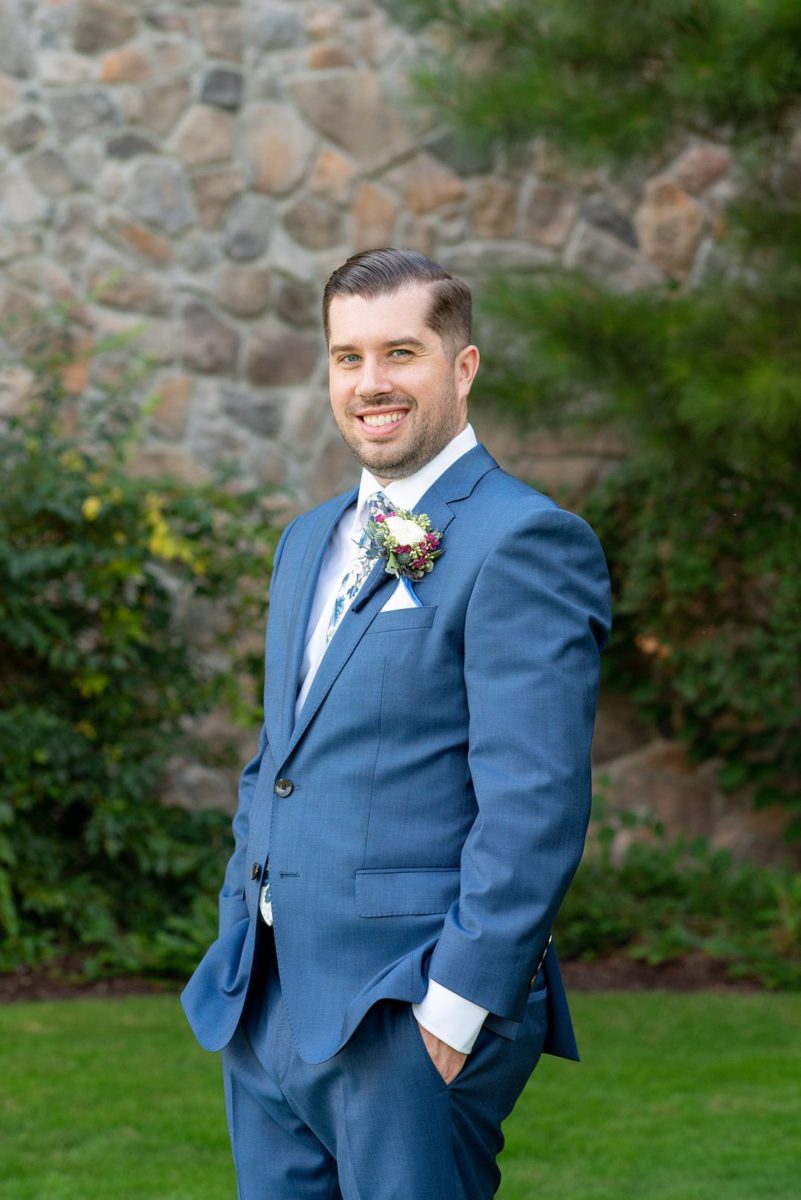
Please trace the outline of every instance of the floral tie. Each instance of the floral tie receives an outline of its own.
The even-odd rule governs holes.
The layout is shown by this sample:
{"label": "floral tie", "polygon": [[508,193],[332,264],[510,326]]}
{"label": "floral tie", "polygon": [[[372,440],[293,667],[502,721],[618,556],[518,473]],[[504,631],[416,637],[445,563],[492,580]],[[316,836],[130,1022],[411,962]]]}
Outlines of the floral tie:
{"label": "floral tie", "polygon": [[391,515],[394,511],[383,491],[377,491],[367,498],[367,512],[364,528],[357,544],[358,549],[339,585],[332,609],[326,634],[325,646],[328,646],[342,619],[355,598],[375,563],[374,558],[370,558],[367,553],[370,542],[366,524],[378,514]]}

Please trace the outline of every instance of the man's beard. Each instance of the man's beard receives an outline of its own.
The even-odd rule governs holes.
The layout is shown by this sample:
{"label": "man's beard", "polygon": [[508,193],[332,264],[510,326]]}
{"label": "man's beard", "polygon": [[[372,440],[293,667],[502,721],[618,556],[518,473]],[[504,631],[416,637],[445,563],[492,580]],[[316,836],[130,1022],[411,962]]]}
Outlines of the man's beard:
{"label": "man's beard", "polygon": [[[433,419],[428,423],[420,423],[412,440],[399,445],[364,444],[351,437],[349,430],[339,429],[343,439],[362,466],[376,476],[386,481],[406,478],[414,474],[434,458],[452,439],[458,431],[442,424],[437,424]],[[408,408],[410,414],[419,413],[417,407],[408,396],[398,393],[381,397],[380,403],[375,402],[370,405],[371,409],[381,408],[389,412],[396,408]],[[448,393],[448,406],[455,412],[457,400],[455,387],[449,380]]]}

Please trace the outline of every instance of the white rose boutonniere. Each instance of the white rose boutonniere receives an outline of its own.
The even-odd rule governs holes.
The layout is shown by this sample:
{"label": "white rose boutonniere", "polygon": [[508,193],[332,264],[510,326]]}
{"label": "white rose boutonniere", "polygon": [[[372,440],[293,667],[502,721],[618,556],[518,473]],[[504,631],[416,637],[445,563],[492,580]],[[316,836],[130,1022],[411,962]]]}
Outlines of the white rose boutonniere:
{"label": "white rose boutonniere", "polygon": [[431,529],[431,522],[426,514],[418,514],[405,510],[385,515],[379,514],[368,523],[367,530],[369,539],[368,558],[385,558],[385,571],[399,579],[406,578],[416,583],[432,570],[434,561],[443,553],[441,546],[442,533]]}

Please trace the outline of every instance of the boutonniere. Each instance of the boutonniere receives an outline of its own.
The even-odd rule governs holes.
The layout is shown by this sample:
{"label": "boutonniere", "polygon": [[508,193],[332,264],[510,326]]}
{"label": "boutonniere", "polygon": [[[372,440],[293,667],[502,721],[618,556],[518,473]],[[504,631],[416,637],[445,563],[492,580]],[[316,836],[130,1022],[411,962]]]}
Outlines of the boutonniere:
{"label": "boutonniere", "polygon": [[420,581],[432,570],[434,561],[443,553],[441,546],[442,535],[440,531],[431,529],[431,522],[427,515],[399,509],[394,513],[384,515],[380,513],[368,522],[367,529],[369,539],[368,558],[382,558],[386,560],[385,571],[399,579],[406,578],[414,582]]}

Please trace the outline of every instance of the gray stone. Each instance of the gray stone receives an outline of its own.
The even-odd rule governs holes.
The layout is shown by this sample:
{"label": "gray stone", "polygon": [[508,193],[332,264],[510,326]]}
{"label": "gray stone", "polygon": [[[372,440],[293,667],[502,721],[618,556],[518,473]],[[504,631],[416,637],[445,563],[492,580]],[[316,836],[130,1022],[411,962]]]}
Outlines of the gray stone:
{"label": "gray stone", "polygon": [[229,111],[237,111],[241,106],[243,90],[243,78],[241,72],[230,68],[214,67],[204,72],[200,83],[199,98],[202,102]]}
{"label": "gray stone", "polygon": [[270,264],[275,271],[294,279],[317,282],[318,275],[316,259],[310,252],[293,240],[281,225],[277,225],[270,244]]}
{"label": "gray stone", "polygon": [[587,197],[581,205],[580,214],[582,218],[595,227],[603,230],[635,249],[639,245],[633,220],[613,204],[604,193],[598,192]]}
{"label": "gray stone", "polygon": [[160,31],[166,32],[181,33],[187,35],[191,33],[191,27],[188,17],[184,14],[177,12],[170,6],[163,7],[146,13],[145,20],[148,25]]}
{"label": "gray stone", "polygon": [[413,146],[412,135],[397,109],[388,102],[377,73],[365,70],[339,70],[300,75],[286,81],[287,90],[305,116],[316,128],[356,157],[364,169],[370,171],[381,167],[411,150]]}
{"label": "gray stone", "polygon": [[323,249],[336,245],[344,239],[344,220],[341,212],[323,200],[305,193],[284,215],[284,224],[292,236],[302,244],[315,249]]}
{"label": "gray stone", "polygon": [[513,271],[533,271],[554,266],[555,255],[544,247],[527,245],[514,241],[487,240],[483,241],[467,241],[460,245],[446,248],[438,255],[438,260],[449,269],[469,275],[474,271],[494,270],[501,268]]}
{"label": "gray stone", "polygon": [[704,142],[699,142],[689,147],[673,166],[670,173],[685,191],[694,194],[702,191],[717,181],[728,169],[731,163],[731,154],[725,146]]}
{"label": "gray stone", "polygon": [[248,346],[246,365],[247,376],[251,383],[262,386],[277,386],[306,382],[314,371],[324,348],[321,337],[302,333],[273,321],[268,321],[252,330]]}
{"label": "gray stone", "polygon": [[101,171],[104,159],[103,148],[96,138],[91,135],[87,135],[77,139],[69,147],[69,159],[71,172],[78,182],[87,187],[93,187]]}
{"label": "gray stone", "polygon": [[240,337],[236,329],[220,319],[209,307],[199,301],[190,301],[184,305],[182,314],[183,324],[183,363],[186,368],[208,374],[233,374],[236,370],[240,341]]}
{"label": "gray stone", "polygon": [[171,304],[170,294],[157,277],[150,275],[139,266],[133,267],[123,260],[104,255],[95,259],[88,269],[87,284],[95,302],[125,311],[143,312],[150,315],[163,316],[170,312]]}
{"label": "gray stone", "polygon": [[51,116],[62,141],[69,141],[81,134],[97,130],[119,122],[119,112],[116,103],[108,92],[98,89],[84,89],[78,91],[54,95],[50,101]]}
{"label": "gray stone", "polygon": [[521,213],[522,228],[524,236],[529,237],[543,245],[554,248],[563,245],[575,221],[578,209],[576,198],[567,190],[551,183],[537,183],[524,198]]}
{"label": "gray stone", "polygon": [[171,135],[168,149],[189,166],[200,166],[228,160],[232,157],[234,149],[234,121],[230,115],[210,106],[198,104],[188,109]]}
{"label": "gray stone", "polygon": [[192,395],[192,377],[182,374],[170,374],[159,381],[154,390],[157,400],[157,405],[150,418],[150,424],[157,436],[174,441],[178,440],[185,434]]}
{"label": "gray stone", "polygon": [[223,410],[236,422],[261,437],[269,438],[277,435],[281,428],[283,411],[274,400],[261,393],[242,387],[224,386],[221,390]]}
{"label": "gray stone", "polygon": [[34,58],[30,35],[31,23],[22,0],[5,0],[0,6],[0,71],[17,78],[24,79],[30,77],[33,70]]}
{"label": "gray stone", "polygon": [[247,113],[245,129],[245,146],[253,189],[272,194],[282,194],[291,190],[299,183],[305,172],[315,145],[315,138],[293,108],[286,104],[265,104],[251,106]]}
{"label": "gray stone", "polygon": [[130,220],[111,211],[105,222],[104,233],[122,248],[160,266],[170,263],[174,256],[173,246],[170,240],[156,233],[146,226]]}
{"label": "gray stone", "polygon": [[579,220],[565,252],[565,266],[583,271],[598,282],[623,293],[658,284],[663,278],[660,272],[627,245],[604,231]]}
{"label": "gray stone", "polygon": [[26,170],[33,183],[41,192],[50,197],[60,197],[74,190],[76,183],[71,173],[68,161],[63,154],[53,148],[45,148],[28,157],[26,164]]}
{"label": "gray stone", "polygon": [[493,156],[491,148],[466,139],[452,132],[446,132],[426,142],[426,149],[435,157],[447,165],[458,174],[464,176],[488,173],[493,169]]}
{"label": "gray stone", "polygon": [[40,115],[36,111],[28,110],[13,116],[6,124],[4,130],[5,140],[11,150],[16,153],[22,152],[34,146],[40,141],[47,131],[47,125]]}
{"label": "gray stone", "polygon": [[191,274],[200,274],[209,270],[219,261],[220,254],[218,240],[208,234],[197,231],[193,231],[183,238],[179,246],[177,258],[182,268]]}
{"label": "gray stone", "polygon": [[16,166],[0,175],[0,220],[12,226],[29,224],[42,219],[46,215],[48,208],[47,202],[34,187],[29,179]]}
{"label": "gray stone", "polygon": [[188,106],[191,100],[191,86],[188,80],[180,78],[154,83],[142,91],[142,102],[141,123],[160,135],[165,135],[172,129],[181,114]]}
{"label": "gray stone", "polygon": [[198,8],[197,19],[202,40],[206,50],[211,56],[236,62],[240,61],[243,53],[244,35],[243,14],[240,7],[236,13],[209,6]]}
{"label": "gray stone", "polygon": [[229,263],[222,267],[219,275],[217,292],[220,302],[231,312],[238,316],[252,317],[263,312],[268,305],[271,289],[271,270],[267,267],[253,267],[241,266]]}
{"label": "gray stone", "polygon": [[95,65],[91,59],[75,53],[55,50],[41,50],[37,56],[38,77],[41,83],[50,86],[74,85],[92,81],[95,76]]}
{"label": "gray stone", "polygon": [[106,144],[106,152],[111,159],[129,160],[142,155],[158,155],[158,145],[154,140],[138,132],[128,130],[115,135],[109,138]]}
{"label": "gray stone", "polygon": [[277,299],[277,310],[280,316],[295,325],[303,327],[313,326],[320,322],[320,289],[313,283],[292,278],[286,278],[281,281]]}
{"label": "gray stone", "polygon": [[198,214],[198,221],[203,228],[212,230],[218,228],[226,211],[233,200],[244,192],[246,184],[244,175],[236,169],[226,168],[193,175],[191,183]]}
{"label": "gray stone", "polygon": [[194,209],[191,195],[184,170],[180,165],[163,158],[144,159],[136,165],[129,181],[125,199],[128,209],[143,220],[161,227],[171,234],[179,233],[191,223],[194,217]]}
{"label": "gray stone", "polygon": [[0,73],[0,113],[5,114],[14,110],[19,101],[20,89],[20,85],[8,76]]}
{"label": "gray stone", "polygon": [[225,222],[223,237],[223,247],[226,254],[232,259],[238,261],[248,261],[260,257],[266,250],[269,243],[273,224],[273,216],[271,204],[264,198],[248,194],[239,199],[232,207]]}
{"label": "gray stone", "polygon": [[73,46],[79,53],[94,54],[100,51],[113,48],[130,39],[135,34],[137,21],[135,9],[117,0],[79,0],[73,28]]}
{"label": "gray stone", "polygon": [[247,32],[248,43],[263,51],[286,49],[300,44],[304,39],[304,27],[300,16],[292,4],[262,1],[249,20]]}

